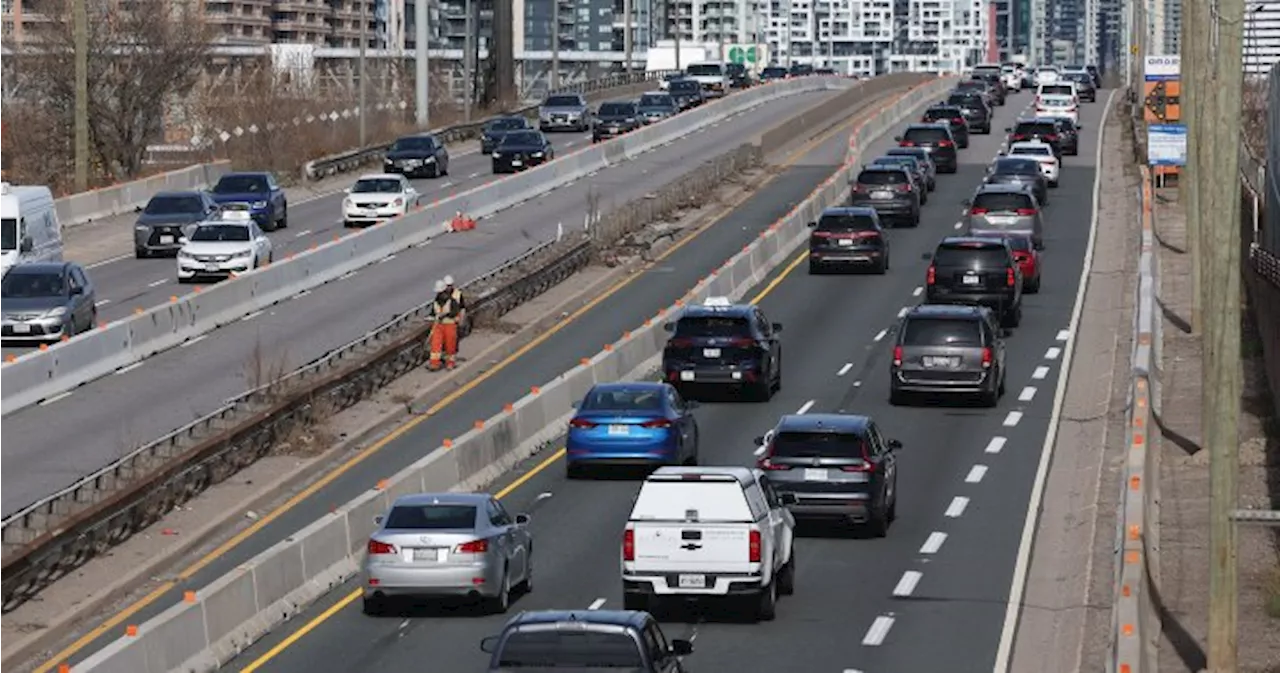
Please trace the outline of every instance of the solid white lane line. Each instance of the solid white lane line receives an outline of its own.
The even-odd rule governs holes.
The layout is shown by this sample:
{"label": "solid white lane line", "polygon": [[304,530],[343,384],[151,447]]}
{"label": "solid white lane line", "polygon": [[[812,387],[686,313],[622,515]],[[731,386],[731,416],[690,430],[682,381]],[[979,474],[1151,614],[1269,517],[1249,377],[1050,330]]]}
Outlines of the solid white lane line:
{"label": "solid white lane line", "polygon": [[1036,394],[1036,388],[1031,386],[1025,386],[1019,394],[1019,401],[1028,402],[1034,398]]}
{"label": "solid white lane line", "polygon": [[111,303],[111,299],[105,299],[95,302],[95,307],[101,307]]}
{"label": "solid white lane line", "polygon": [[853,363],[846,363],[837,371],[837,376],[843,376],[847,374],[853,367]]}
{"label": "solid white lane line", "polygon": [[923,292],[923,288],[922,286],[918,286],[912,291],[912,296],[916,296],[916,297],[920,296]]}
{"label": "solid white lane line", "polygon": [[72,395],[73,391],[66,391],[64,392],[49,398],[40,401],[38,405],[43,406],[50,405],[62,400]]}
{"label": "solid white lane line", "polygon": [[208,337],[208,334],[204,334],[183,343],[179,346],[184,348],[189,347],[202,341]]}
{"label": "solid white lane line", "polygon": [[92,269],[96,268],[129,258],[131,258],[135,255],[125,254],[106,259],[84,266],[85,269]]}
{"label": "solid white lane line", "polygon": [[248,321],[253,319],[263,314],[265,310],[259,310],[254,312],[253,312],[244,316],[239,320],[243,321]]}
{"label": "solid white lane line", "polygon": [[1045,359],[1053,360],[1057,359],[1062,352],[1060,348],[1056,347],[1050,347],[1044,355]]}
{"label": "solid white lane line", "polygon": [[803,404],[797,412],[797,414],[802,415],[806,413],[814,406],[815,402],[814,400],[810,400]]}
{"label": "solid white lane line", "polygon": [[1045,379],[1050,370],[1050,368],[1046,366],[1037,366],[1032,375],[1032,378],[1036,380],[1041,380]]}
{"label": "solid white lane line", "polygon": [[980,483],[984,477],[988,469],[987,466],[979,464],[972,467],[965,479],[965,483]]}
{"label": "solid white lane line", "polygon": [[843,669],[845,670],[841,673],[863,673],[861,670],[857,669]]}
{"label": "solid white lane line", "polygon": [[912,595],[919,582],[922,577],[922,573],[918,571],[906,571],[902,576],[892,592],[895,597],[906,597]]}
{"label": "solid white lane line", "polygon": [[306,229],[298,232],[294,234],[295,239],[302,238],[311,235],[312,231],[310,229]]}
{"label": "solid white lane line", "polygon": [[909,311],[909,307],[902,307],[897,314],[897,318],[902,318],[906,316]]}
{"label": "solid white lane line", "polygon": [[129,365],[116,370],[115,374],[123,374],[134,370],[142,366],[145,361],[139,361]]}
{"label": "solid white lane line", "polygon": [[1003,422],[1003,425],[1007,427],[1014,427],[1019,423],[1023,415],[1021,411],[1010,411]]}
{"label": "solid white lane line", "polygon": [[393,260],[397,257],[394,253],[379,260],[379,264],[388,262]]}
{"label": "solid white lane line", "polygon": [[992,454],[997,454],[1001,452],[1008,440],[1004,437],[998,436],[992,438],[985,449],[985,453]]}
{"label": "solid white lane line", "polygon": [[477,178],[481,176],[481,172],[476,172],[471,174],[470,174],[467,179],[473,179]]}
{"label": "solid white lane line", "polygon": [[588,610],[599,610],[606,602],[606,598],[598,598],[588,606]]}
{"label": "solid white lane line", "polygon": [[862,641],[862,645],[867,646],[878,646],[883,643],[895,621],[894,617],[884,616],[879,616],[875,620],[867,632]]}
{"label": "solid white lane line", "polygon": [[947,534],[940,532],[932,532],[928,537],[918,552],[922,554],[936,554],[940,549],[947,538]]}
{"label": "solid white lane line", "polygon": [[876,334],[873,340],[877,342],[883,339],[887,333],[887,329],[883,329]]}
{"label": "solid white lane line", "polygon": [[346,280],[351,278],[357,275],[357,271],[352,271],[339,277],[338,280]]}
{"label": "solid white lane line", "polygon": [[949,505],[944,515],[949,518],[958,518],[963,514],[969,502],[968,498],[960,496],[955,496]]}
{"label": "solid white lane line", "polygon": [[168,279],[159,279],[161,280],[154,281],[148,284],[147,286],[152,288],[157,287],[164,284],[168,282]]}
{"label": "solid white lane line", "polygon": [[1058,332],[1056,338],[1057,341],[1064,341],[1068,340],[1071,334],[1069,330],[1064,329]]}

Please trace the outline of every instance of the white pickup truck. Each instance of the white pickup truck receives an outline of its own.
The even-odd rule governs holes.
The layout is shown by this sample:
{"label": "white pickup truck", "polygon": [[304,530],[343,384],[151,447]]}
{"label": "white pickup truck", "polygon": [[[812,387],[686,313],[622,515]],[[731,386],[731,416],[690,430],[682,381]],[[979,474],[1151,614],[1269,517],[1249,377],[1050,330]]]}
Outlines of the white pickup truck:
{"label": "white pickup truck", "polygon": [[725,64],[717,62],[692,63],[686,69],[686,75],[691,79],[698,81],[705,94],[710,97],[725,96],[730,88],[729,74]]}
{"label": "white pickup truck", "polygon": [[623,535],[621,570],[625,609],[658,612],[660,601],[739,598],[751,602],[756,620],[773,620],[778,596],[794,593],[795,557],[793,549],[795,521],[785,505],[794,501],[794,494],[777,494],[763,471],[741,467],[661,467],[644,482],[635,501]]}

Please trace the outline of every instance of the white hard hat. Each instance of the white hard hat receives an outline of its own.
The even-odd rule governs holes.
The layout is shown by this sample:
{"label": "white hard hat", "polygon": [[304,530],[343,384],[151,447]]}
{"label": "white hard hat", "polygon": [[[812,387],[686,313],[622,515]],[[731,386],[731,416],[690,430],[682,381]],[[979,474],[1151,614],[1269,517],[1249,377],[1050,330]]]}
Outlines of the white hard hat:
{"label": "white hard hat", "polygon": [[447,275],[443,278],[443,282],[446,286],[450,286],[454,285],[454,280],[451,275]]}
{"label": "white hard hat", "polygon": [[444,292],[447,288],[447,283],[443,280],[439,280],[435,282],[435,287],[434,291],[437,293]]}

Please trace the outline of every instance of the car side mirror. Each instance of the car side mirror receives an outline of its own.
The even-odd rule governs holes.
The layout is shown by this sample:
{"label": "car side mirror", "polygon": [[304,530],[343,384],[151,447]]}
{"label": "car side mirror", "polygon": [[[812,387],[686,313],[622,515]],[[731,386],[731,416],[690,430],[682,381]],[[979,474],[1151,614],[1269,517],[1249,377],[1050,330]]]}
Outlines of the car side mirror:
{"label": "car side mirror", "polygon": [[344,194],[351,194],[352,191],[351,188],[344,188],[343,191]]}
{"label": "car side mirror", "polygon": [[384,515],[375,515],[372,520],[375,525],[382,525],[385,519]]}
{"label": "car side mirror", "polygon": [[531,522],[531,518],[529,514],[524,513],[520,513],[515,516],[514,521],[517,526],[527,526]]}
{"label": "car side mirror", "polygon": [[797,496],[793,493],[789,492],[779,493],[779,499],[782,505],[787,506],[791,506],[797,504]]}
{"label": "car side mirror", "polygon": [[1033,246],[1036,251],[1043,251],[1045,246],[1044,245],[1043,241],[1041,241],[1034,243]]}
{"label": "car side mirror", "polygon": [[490,636],[482,639],[480,643],[480,648],[483,652],[491,654],[495,652],[498,644],[499,636]]}
{"label": "car side mirror", "polygon": [[775,322],[771,324],[772,332],[779,332],[783,331],[783,324]]}
{"label": "car side mirror", "polygon": [[972,206],[972,200],[968,198],[961,200],[961,205],[965,206],[966,208]]}
{"label": "car side mirror", "polygon": [[932,259],[932,253],[928,252],[926,252],[921,254],[921,259],[925,261],[931,261]]}
{"label": "car side mirror", "polygon": [[902,136],[895,136],[894,139],[895,142],[901,142],[902,140]]}
{"label": "car side mirror", "polygon": [[70,288],[70,294],[73,296],[81,295],[84,294],[84,288],[81,286],[75,286]]}
{"label": "car side mirror", "polygon": [[143,207],[141,206],[135,206],[134,209],[133,209],[135,213],[142,213],[143,211]]}
{"label": "car side mirror", "polygon": [[188,238],[185,236],[180,236],[177,240],[180,245],[184,245],[188,242]]}
{"label": "car side mirror", "polygon": [[685,406],[686,410],[691,410],[696,409],[700,407],[700,402],[696,400],[685,400]]}
{"label": "car side mirror", "polygon": [[670,646],[671,653],[676,656],[686,656],[692,654],[694,650],[693,642],[683,639],[672,639]]}
{"label": "car side mirror", "polygon": [[34,247],[33,239],[29,236],[25,236],[22,240],[20,246],[20,252],[24,253],[28,253],[32,251]]}
{"label": "car side mirror", "polygon": [[758,436],[753,439],[753,441],[757,446],[761,446],[765,445],[766,441],[765,436]]}
{"label": "car side mirror", "polygon": [[675,326],[676,326],[674,322],[668,322],[663,324],[663,328],[665,332],[672,333],[675,331]]}
{"label": "car side mirror", "polygon": [[902,449],[903,445],[901,441],[896,439],[888,439],[886,443],[888,448],[892,451],[898,451]]}
{"label": "car side mirror", "polygon": [[807,223],[807,227],[810,228],[816,228],[817,224],[817,222],[815,221],[811,221]]}

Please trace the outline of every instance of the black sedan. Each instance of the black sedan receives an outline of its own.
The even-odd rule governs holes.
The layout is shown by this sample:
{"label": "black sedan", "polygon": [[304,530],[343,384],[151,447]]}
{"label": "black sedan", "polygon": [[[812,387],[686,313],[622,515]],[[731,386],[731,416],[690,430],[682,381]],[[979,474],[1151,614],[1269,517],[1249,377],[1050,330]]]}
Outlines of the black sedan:
{"label": "black sedan", "polygon": [[518,116],[496,118],[486,124],[481,140],[481,152],[485,154],[491,154],[497,147],[505,136],[513,131],[533,130],[533,126],[526,118]]}
{"label": "black sedan", "polygon": [[494,174],[517,172],[533,166],[540,165],[554,159],[554,149],[543,133],[537,130],[523,130],[507,133],[491,154]]}

